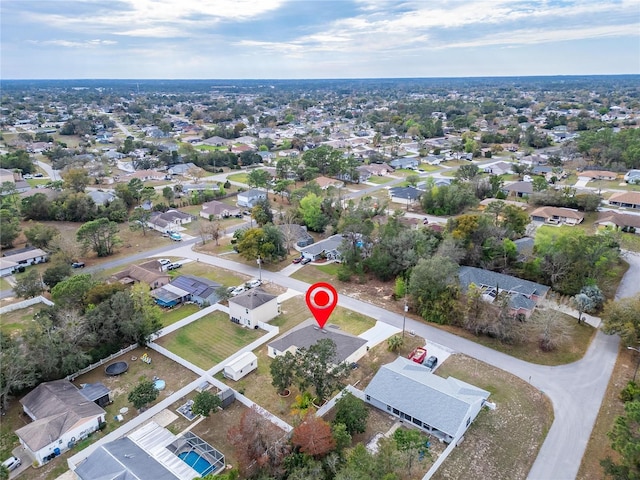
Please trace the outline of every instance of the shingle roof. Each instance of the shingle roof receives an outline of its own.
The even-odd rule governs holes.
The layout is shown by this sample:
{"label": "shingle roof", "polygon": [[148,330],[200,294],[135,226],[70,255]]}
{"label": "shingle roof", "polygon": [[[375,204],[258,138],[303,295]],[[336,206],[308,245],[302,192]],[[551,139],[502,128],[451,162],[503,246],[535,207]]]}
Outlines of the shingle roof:
{"label": "shingle roof", "polygon": [[427,368],[403,357],[398,357],[394,362],[382,366],[365,389],[365,394],[378,401],[384,403],[426,423],[449,435],[454,436],[468,416],[471,405],[481,400],[486,400],[490,393],[474,386],[451,377],[445,379],[434,374]]}
{"label": "shingle roof", "polygon": [[50,443],[75,426],[84,419],[97,417],[106,413],[103,409],[83,396],[73,384],[66,380],[58,380],[42,383],[19,401],[35,418],[33,422],[17,430],[16,433],[29,447],[33,451],[39,450]]}
{"label": "shingle roof", "polygon": [[334,341],[336,345],[336,363],[341,363],[367,342],[365,340],[327,325],[324,329],[319,329],[314,320],[310,319],[302,323],[296,328],[289,331],[272,342],[268,345],[279,352],[283,352],[293,346],[297,348],[307,348],[313,345],[322,339],[328,338]]}
{"label": "shingle roof", "polygon": [[263,305],[277,298],[277,296],[270,294],[259,288],[253,288],[235,297],[229,298],[229,303],[234,303],[249,309],[254,309]]}
{"label": "shingle roof", "polygon": [[631,204],[640,205],[640,192],[621,192],[612,194],[609,200],[610,204],[612,202],[624,203]]}
{"label": "shingle roof", "polygon": [[102,445],[97,449],[81,464],[75,470],[75,474],[82,480],[141,480],[145,479],[162,480],[179,480],[177,476],[172,473],[130,439],[126,437]]}
{"label": "shingle roof", "polygon": [[628,226],[627,227],[632,226],[637,229],[640,228],[640,215],[630,214],[611,211],[602,211],[598,213],[598,219],[596,223],[612,223],[620,227]]}
{"label": "shingle roof", "polygon": [[343,235],[337,234],[325,239],[320,241],[307,247],[301,249],[301,252],[305,253],[309,253],[313,255],[318,255],[324,251],[328,251],[335,250],[341,245],[343,240]]}
{"label": "shingle roof", "polygon": [[415,200],[420,197],[423,192],[413,187],[394,187],[389,189],[390,195],[397,198],[401,198],[411,200]]}
{"label": "shingle roof", "polygon": [[529,215],[532,217],[539,217],[550,218],[554,216],[570,218],[582,221],[584,218],[584,213],[572,209],[560,207],[547,206],[543,206],[536,209]]}

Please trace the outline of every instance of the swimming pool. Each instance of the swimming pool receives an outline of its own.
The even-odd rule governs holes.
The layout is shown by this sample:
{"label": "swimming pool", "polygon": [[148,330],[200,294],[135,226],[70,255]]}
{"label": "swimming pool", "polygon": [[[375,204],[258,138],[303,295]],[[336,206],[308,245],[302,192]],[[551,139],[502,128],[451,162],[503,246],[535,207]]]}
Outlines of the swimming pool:
{"label": "swimming pool", "polygon": [[182,460],[188,465],[199,473],[204,476],[214,471],[215,467],[212,466],[206,459],[201,456],[196,452],[192,450],[192,451],[181,453],[177,456]]}

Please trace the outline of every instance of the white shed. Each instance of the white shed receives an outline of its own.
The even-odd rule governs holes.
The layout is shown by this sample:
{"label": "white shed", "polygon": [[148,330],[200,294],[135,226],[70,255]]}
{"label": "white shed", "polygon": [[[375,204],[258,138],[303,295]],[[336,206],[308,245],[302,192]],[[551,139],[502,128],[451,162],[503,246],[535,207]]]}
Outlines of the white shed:
{"label": "white shed", "polygon": [[257,369],[257,356],[252,352],[246,352],[224,366],[224,377],[237,381],[245,376],[252,371]]}

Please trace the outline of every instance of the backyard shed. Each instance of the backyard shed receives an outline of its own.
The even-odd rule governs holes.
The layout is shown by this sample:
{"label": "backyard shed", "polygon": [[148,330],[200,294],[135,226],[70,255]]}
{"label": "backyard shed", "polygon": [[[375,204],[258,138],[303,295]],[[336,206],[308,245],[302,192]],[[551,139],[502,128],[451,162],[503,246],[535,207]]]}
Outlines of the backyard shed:
{"label": "backyard shed", "polygon": [[252,371],[257,369],[257,356],[252,352],[246,352],[224,366],[224,376],[235,381],[238,381]]}
{"label": "backyard shed", "polygon": [[107,405],[111,403],[110,395],[110,391],[104,384],[100,382],[88,384],[83,384],[80,392],[84,397],[101,407],[105,407]]}

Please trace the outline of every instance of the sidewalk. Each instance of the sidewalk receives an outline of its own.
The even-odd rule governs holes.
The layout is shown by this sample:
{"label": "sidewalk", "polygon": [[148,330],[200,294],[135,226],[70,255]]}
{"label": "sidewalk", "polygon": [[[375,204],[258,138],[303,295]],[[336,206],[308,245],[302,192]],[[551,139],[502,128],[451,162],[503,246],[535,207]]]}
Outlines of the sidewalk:
{"label": "sidewalk", "polygon": [[[577,320],[579,316],[579,312],[575,309],[567,305],[560,304],[552,300],[544,299],[540,304],[541,306],[556,310],[573,317]],[[582,313],[582,321],[588,324],[597,329],[601,326],[601,318],[596,316],[590,315],[586,313]]]}

